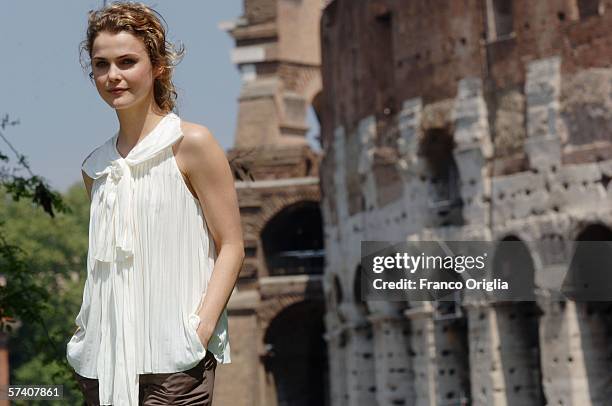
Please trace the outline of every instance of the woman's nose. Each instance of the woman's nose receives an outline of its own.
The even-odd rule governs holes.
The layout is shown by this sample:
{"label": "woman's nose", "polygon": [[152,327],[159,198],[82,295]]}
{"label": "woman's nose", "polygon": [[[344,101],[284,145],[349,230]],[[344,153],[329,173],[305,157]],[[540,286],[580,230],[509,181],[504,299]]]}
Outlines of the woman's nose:
{"label": "woman's nose", "polygon": [[120,78],[120,73],[118,68],[115,64],[111,64],[109,68],[109,70],[108,75],[110,80],[116,80]]}

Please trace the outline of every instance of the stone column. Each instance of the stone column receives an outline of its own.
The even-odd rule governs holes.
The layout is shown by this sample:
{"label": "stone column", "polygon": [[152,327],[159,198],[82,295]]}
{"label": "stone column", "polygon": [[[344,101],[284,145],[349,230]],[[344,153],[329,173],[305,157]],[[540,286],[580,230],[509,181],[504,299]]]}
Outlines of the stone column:
{"label": "stone column", "polygon": [[342,306],[347,310],[344,313],[348,315],[347,326],[347,335],[348,339],[346,355],[348,400],[348,406],[377,405],[377,392],[375,370],[374,348],[372,327],[368,320],[359,311],[354,304],[347,304]]}
{"label": "stone column", "polygon": [[347,369],[346,360],[347,342],[346,325],[340,323],[328,329],[328,333],[324,334],[324,338],[327,343],[329,368],[330,406],[348,406],[347,377]]}
{"label": "stone column", "polygon": [[576,312],[576,304],[570,301],[566,302],[549,300],[544,306],[544,315],[541,320],[540,333],[542,360],[543,385],[548,404],[561,404],[569,406],[592,405],[589,392],[588,376],[583,351],[583,345],[579,330],[578,318]]}
{"label": "stone column", "polygon": [[[264,396],[265,392],[265,369],[261,361],[263,342],[263,337],[256,311],[260,301],[259,292],[252,290],[241,291],[237,288],[233,291],[227,306],[232,362],[218,367],[215,372],[216,376],[214,388],[214,399],[220,404],[231,404],[235,406],[257,406],[267,404]],[[235,384],[240,381],[240,385]]]}
{"label": "stone column", "polygon": [[465,305],[468,319],[469,331],[468,337],[470,345],[470,374],[472,406],[507,406],[503,371],[499,348],[500,344],[496,313],[494,309],[481,302],[473,301]]}
{"label": "stone column", "polygon": [[433,363],[435,376],[435,394],[437,405],[461,405],[469,403],[471,389],[470,384],[470,371],[467,321],[463,314],[442,314],[435,310],[433,314],[433,334],[435,353],[435,362]]}
{"label": "stone column", "polygon": [[398,311],[378,311],[368,317],[373,326],[377,391],[378,406],[392,406],[400,404],[409,405],[415,404],[416,396],[414,385],[414,373],[410,357],[410,321],[400,316]]}
{"label": "stone column", "polygon": [[560,57],[553,57],[534,61],[528,64],[526,81],[525,85],[527,122],[527,138],[525,142],[525,150],[529,160],[530,168],[537,169],[540,173],[555,172],[561,164],[561,140],[559,128],[560,105],[559,101],[561,84],[561,76],[560,69],[561,61]]}
{"label": "stone column", "polygon": [[404,311],[404,316],[410,321],[411,331],[408,353],[412,359],[412,363],[414,372],[415,406],[432,406],[436,405],[436,381],[434,323],[433,321],[431,304],[428,302],[416,302],[412,308]]}
{"label": "stone column", "polygon": [[490,196],[490,184],[488,180],[486,162],[492,155],[492,145],[489,132],[487,106],[482,93],[482,81],[478,78],[465,78],[460,81],[453,116],[455,123],[455,130],[454,137],[456,145],[453,153],[458,169],[461,181],[460,191],[463,202],[463,216],[467,224],[479,224],[490,225],[488,199]]}
{"label": "stone column", "polygon": [[544,404],[541,382],[540,359],[538,328],[538,319],[539,309],[534,302],[491,302],[487,300],[471,299],[464,304],[467,313],[469,330],[470,373],[472,405],[493,406],[527,406]]}

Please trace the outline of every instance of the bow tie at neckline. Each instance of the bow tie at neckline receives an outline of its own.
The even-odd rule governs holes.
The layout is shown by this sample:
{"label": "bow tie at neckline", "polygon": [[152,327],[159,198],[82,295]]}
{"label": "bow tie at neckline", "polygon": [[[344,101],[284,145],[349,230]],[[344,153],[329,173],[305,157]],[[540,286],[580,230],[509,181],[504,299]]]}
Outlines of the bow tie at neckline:
{"label": "bow tie at neckline", "polygon": [[164,125],[169,119],[178,117],[173,113],[169,113],[161,118],[158,122],[149,133],[140,139],[132,148],[124,158],[119,151],[117,146],[119,137],[119,131],[116,132],[113,138],[112,144],[114,152],[118,158],[116,159],[121,159],[130,161],[134,155],[135,156],[140,155],[139,152],[148,148],[152,148],[150,144],[154,143],[155,140],[150,138],[155,138],[155,135],[163,129]]}
{"label": "bow tie at neckline", "polygon": [[89,257],[88,264],[93,267],[94,261],[113,262],[126,260],[133,256],[133,208],[132,199],[134,191],[134,183],[131,167],[150,159],[162,150],[176,142],[182,135],[180,124],[180,118],[175,114],[170,112],[160,120],[152,130],[136,144],[126,156],[122,157],[117,148],[118,132],[105,143],[86,158],[82,168],[91,178],[95,179],[107,175],[98,191],[92,198],[97,200],[96,212],[91,214]]}

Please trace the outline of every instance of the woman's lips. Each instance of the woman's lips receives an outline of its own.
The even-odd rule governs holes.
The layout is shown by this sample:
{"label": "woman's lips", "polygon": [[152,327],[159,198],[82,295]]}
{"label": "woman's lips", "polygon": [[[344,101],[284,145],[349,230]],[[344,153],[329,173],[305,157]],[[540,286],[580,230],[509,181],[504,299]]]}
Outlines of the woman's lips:
{"label": "woman's lips", "polygon": [[117,95],[121,94],[128,89],[116,89],[114,90],[109,91],[113,94]]}

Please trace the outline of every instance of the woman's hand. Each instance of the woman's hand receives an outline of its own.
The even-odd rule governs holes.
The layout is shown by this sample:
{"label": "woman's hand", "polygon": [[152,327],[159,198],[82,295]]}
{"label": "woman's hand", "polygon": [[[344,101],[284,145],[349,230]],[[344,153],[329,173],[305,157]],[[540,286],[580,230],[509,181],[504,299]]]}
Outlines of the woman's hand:
{"label": "woman's hand", "polygon": [[200,322],[197,329],[196,328],[196,332],[204,348],[208,349],[208,345],[209,341],[212,336],[213,330],[210,328],[206,328],[208,327],[206,323],[202,322]]}

